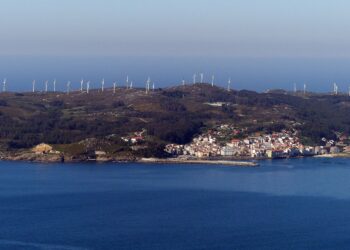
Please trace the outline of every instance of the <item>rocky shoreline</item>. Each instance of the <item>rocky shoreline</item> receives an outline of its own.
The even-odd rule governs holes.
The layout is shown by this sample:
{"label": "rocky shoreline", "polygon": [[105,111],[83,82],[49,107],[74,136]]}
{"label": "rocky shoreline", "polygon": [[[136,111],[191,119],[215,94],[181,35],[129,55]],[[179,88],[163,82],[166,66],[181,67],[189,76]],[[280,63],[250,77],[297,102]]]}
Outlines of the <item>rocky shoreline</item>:
{"label": "rocky shoreline", "polygon": [[255,162],[243,160],[231,160],[215,159],[211,160],[197,159],[171,158],[167,158],[163,159],[159,158],[150,158],[124,157],[110,157],[106,156],[93,158],[80,157],[63,155],[64,154],[38,154],[30,152],[16,152],[18,153],[6,154],[1,153],[0,160],[5,161],[21,161],[25,162],[48,163],[84,163],[93,162],[104,163],[111,162],[128,163],[132,162],[137,163],[148,163],[165,164],[169,163],[174,164],[210,164],[231,166],[254,167],[259,165]]}
{"label": "rocky shoreline", "polygon": [[[266,160],[267,158],[252,159],[246,158],[216,158],[211,159],[187,158],[180,157],[174,158],[142,158],[131,156],[114,157],[108,156],[100,156],[95,158],[91,158],[58,154],[39,154],[31,152],[26,151],[24,152],[14,152],[6,154],[4,153],[0,153],[0,160],[5,161],[21,161],[25,162],[48,163],[86,163],[90,162],[105,163],[111,162],[120,163],[144,163],[167,164],[206,164],[223,165],[230,166],[251,167],[255,167],[259,166],[258,161],[261,160]],[[350,153],[340,153],[338,154],[316,155],[315,158],[350,158]]]}

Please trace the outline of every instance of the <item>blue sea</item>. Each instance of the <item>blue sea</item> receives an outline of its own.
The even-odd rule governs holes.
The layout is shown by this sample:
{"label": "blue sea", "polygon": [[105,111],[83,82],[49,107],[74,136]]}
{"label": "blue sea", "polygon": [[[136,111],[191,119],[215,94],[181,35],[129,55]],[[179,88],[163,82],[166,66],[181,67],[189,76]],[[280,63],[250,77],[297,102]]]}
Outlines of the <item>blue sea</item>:
{"label": "blue sea", "polygon": [[350,249],[350,159],[313,159],[262,161],[259,168],[245,168],[210,165],[99,164],[39,164],[12,162],[0,162],[0,249],[33,250],[41,249],[68,250],[93,249],[131,249],[152,250],[177,249],[181,250],[208,249]]}

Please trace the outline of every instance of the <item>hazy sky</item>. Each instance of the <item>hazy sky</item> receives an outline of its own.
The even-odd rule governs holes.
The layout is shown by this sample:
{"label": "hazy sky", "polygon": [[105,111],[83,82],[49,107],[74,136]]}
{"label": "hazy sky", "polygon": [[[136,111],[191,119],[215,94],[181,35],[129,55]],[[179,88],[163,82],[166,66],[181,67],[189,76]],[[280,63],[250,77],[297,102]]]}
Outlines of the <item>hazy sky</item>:
{"label": "hazy sky", "polygon": [[0,55],[139,55],[166,56],[179,55],[271,57],[350,57],[350,17],[349,13],[350,2],[345,0],[204,0],[1,0],[0,31],[1,38]]}
{"label": "hazy sky", "polygon": [[184,78],[191,83],[193,73],[204,72],[207,80],[215,73],[218,84],[225,86],[230,76],[235,87],[262,90],[269,88],[291,88],[296,81],[299,87],[307,82],[309,90],[331,90],[333,81],[338,82],[342,90],[347,91],[350,81],[350,1],[345,0],[97,0],[0,0],[0,78],[8,77],[9,88],[22,90],[31,88],[31,79],[36,79],[39,83],[57,78],[61,81],[62,87],[69,80],[78,87],[80,78],[90,79],[97,84],[103,76],[107,79],[109,86],[113,80],[124,82],[127,74],[133,79],[135,86],[142,86],[149,75],[161,86],[178,83]]}

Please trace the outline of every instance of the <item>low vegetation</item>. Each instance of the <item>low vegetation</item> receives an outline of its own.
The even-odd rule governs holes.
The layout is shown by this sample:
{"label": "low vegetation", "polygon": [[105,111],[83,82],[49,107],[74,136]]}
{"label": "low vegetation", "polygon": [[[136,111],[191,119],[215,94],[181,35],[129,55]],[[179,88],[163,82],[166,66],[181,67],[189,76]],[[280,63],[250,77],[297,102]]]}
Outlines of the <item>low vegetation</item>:
{"label": "low vegetation", "polygon": [[[244,128],[247,133],[271,132],[289,128],[297,129],[300,133],[303,140],[309,144],[319,144],[323,137],[336,139],[336,132],[350,133],[350,97],[315,94],[309,94],[305,96],[301,93],[294,94],[278,91],[267,93],[258,93],[251,91],[230,91],[205,84],[188,85],[153,91],[147,94],[141,89],[118,89],[116,95],[110,90],[106,90],[102,93],[96,90],[88,93],[73,92],[69,95],[62,93],[0,93],[0,146],[3,151],[13,151],[29,149],[40,143],[48,143],[62,152],[73,155],[92,156],[94,151],[102,150],[111,155],[142,156],[164,156],[163,145],[170,143],[184,144],[190,142],[195,135],[218,124],[233,123],[238,127]],[[122,137],[132,136],[138,131],[144,131],[143,139],[133,143],[121,140]],[[87,139],[92,139],[94,143],[87,145]],[[245,136],[240,134],[236,137]]]}

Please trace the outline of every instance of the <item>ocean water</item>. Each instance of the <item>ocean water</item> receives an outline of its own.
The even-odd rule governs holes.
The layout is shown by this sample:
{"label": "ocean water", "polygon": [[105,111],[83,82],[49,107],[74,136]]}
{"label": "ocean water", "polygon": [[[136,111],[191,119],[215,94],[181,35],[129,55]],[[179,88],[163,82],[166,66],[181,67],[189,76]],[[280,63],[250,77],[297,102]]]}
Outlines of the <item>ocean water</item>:
{"label": "ocean water", "polygon": [[204,165],[103,164],[40,164],[5,162],[0,163],[0,249],[47,249],[62,250],[99,249],[140,249],[144,250],[165,249],[350,249],[350,159],[309,159],[262,161],[260,168],[245,168]]}

